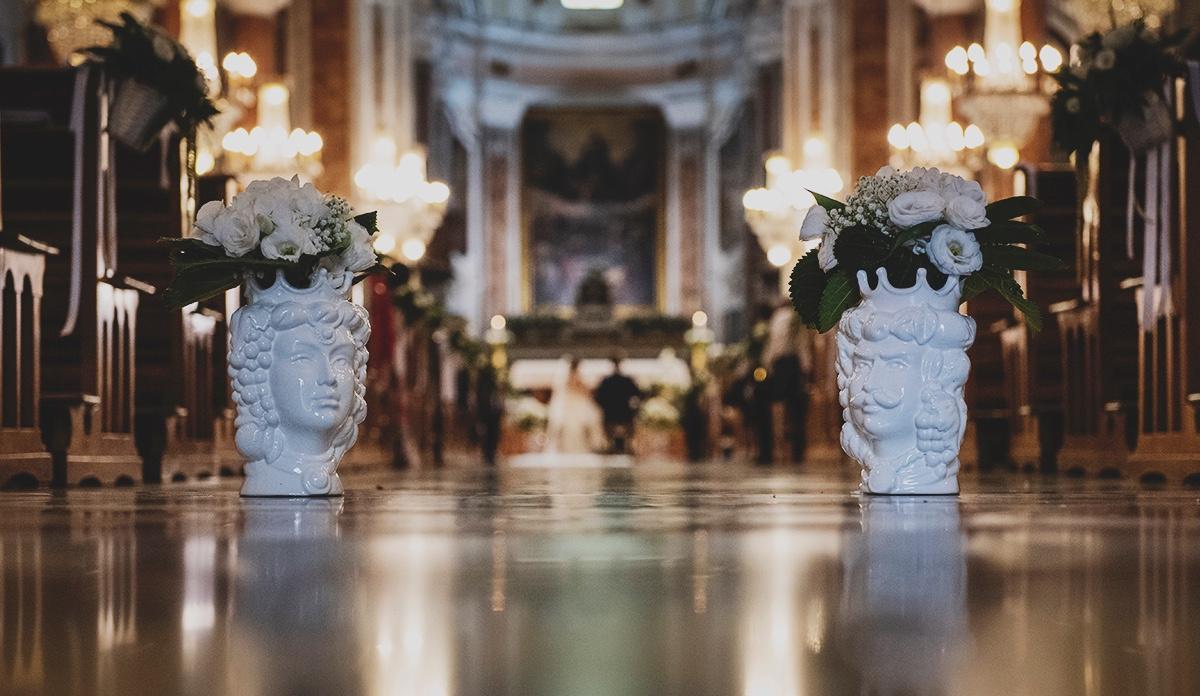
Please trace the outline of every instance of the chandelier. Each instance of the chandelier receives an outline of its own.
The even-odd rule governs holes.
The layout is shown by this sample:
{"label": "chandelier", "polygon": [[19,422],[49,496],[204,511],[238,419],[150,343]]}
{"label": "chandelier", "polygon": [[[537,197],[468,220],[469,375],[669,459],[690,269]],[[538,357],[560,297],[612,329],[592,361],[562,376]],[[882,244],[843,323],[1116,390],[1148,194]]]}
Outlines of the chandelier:
{"label": "chandelier", "polygon": [[984,137],[980,128],[972,123],[964,127],[952,118],[951,87],[945,79],[927,78],[921,82],[919,120],[906,125],[899,123],[892,124],[886,136],[892,151],[890,164],[897,169],[910,169],[917,166],[934,167],[960,174],[980,169],[980,150],[984,143]]}
{"label": "chandelier", "polygon": [[90,46],[107,44],[112,39],[110,30],[96,22],[101,21],[118,22],[122,12],[129,12],[142,22],[148,21],[154,10],[152,3],[144,0],[40,0],[36,9],[35,19],[46,29],[47,40],[60,61],[74,65],[82,60],[79,51]]}
{"label": "chandelier", "polygon": [[1062,54],[1053,46],[1044,45],[1040,49],[1022,38],[1020,23],[1020,0],[986,0],[984,44],[974,43],[967,47],[956,46],[947,53],[945,62],[957,84],[961,94],[959,105],[963,114],[979,126],[988,141],[987,158],[993,164],[1004,169],[1012,168],[1019,160],[1021,147],[1025,145],[1041,119],[1049,110],[1047,95],[1052,86],[1047,74],[1059,71],[1063,62]]}
{"label": "chandelier", "polygon": [[354,182],[369,204],[378,211],[378,224],[380,232],[375,241],[375,250],[381,254],[391,256],[397,252],[407,261],[415,263],[423,258],[428,245],[444,217],[450,192],[446,183],[426,180],[426,157],[421,149],[410,149],[397,159],[397,148],[394,140],[387,136],[378,136],[372,144],[369,161],[354,173]]}
{"label": "chandelier", "polygon": [[324,142],[319,134],[290,126],[289,91],[282,83],[266,83],[259,87],[257,100],[258,122],[251,130],[240,127],[224,135],[221,142],[229,168],[239,173],[239,177],[248,180],[278,176],[289,177],[296,173],[308,178],[316,177],[322,170],[319,156]]}
{"label": "chandelier", "polygon": [[838,171],[829,165],[830,157],[829,146],[822,137],[809,137],[803,145],[804,168],[793,170],[791,161],[785,156],[776,152],[766,159],[766,186],[749,190],[742,196],[746,219],[771,264],[784,271],[807,250],[799,238],[799,232],[806,213],[817,202],[810,191],[829,196],[835,195],[842,190],[844,183]]}

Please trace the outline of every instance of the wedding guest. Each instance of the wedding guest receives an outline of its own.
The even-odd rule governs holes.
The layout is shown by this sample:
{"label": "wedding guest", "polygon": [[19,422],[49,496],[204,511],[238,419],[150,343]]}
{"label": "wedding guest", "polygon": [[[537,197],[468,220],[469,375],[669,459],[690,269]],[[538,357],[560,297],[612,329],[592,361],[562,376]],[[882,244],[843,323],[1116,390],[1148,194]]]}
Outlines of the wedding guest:
{"label": "wedding guest", "polygon": [[802,462],[805,456],[807,440],[806,433],[811,365],[810,335],[787,300],[783,300],[770,316],[768,334],[763,356],[763,363],[768,369],[774,401],[783,403],[785,436],[790,445],[790,455],[793,462]]}

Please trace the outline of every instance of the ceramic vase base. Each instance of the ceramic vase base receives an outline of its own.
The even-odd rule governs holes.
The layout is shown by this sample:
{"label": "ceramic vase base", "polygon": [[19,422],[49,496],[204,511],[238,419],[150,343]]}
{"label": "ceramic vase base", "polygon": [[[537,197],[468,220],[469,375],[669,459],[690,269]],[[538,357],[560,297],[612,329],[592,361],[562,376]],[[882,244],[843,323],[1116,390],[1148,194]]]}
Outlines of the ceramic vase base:
{"label": "ceramic vase base", "polygon": [[860,484],[860,492],[867,495],[883,497],[935,496],[953,496],[959,494],[959,486],[956,479],[947,479],[931,483],[898,488],[890,491],[872,491],[866,483]]}
{"label": "ceramic vase base", "polygon": [[322,493],[312,493],[306,490],[300,476],[295,474],[264,466],[266,470],[248,476],[240,492],[241,497],[301,497],[305,498],[320,497],[335,497],[342,496],[344,489],[339,475],[335,473],[331,476],[329,491]]}

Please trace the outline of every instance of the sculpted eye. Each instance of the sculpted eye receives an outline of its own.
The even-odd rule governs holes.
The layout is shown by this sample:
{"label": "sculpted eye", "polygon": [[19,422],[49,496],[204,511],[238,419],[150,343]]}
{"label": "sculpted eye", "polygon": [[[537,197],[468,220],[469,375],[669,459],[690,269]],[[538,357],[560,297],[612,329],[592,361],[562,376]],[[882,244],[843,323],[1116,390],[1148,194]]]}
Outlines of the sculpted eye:
{"label": "sculpted eye", "polygon": [[296,363],[306,362],[310,360],[309,356],[305,354],[296,354],[291,357],[290,361],[295,364]]}
{"label": "sculpted eye", "polygon": [[892,359],[887,363],[890,368],[900,369],[901,368],[907,367],[907,362],[902,359]]}

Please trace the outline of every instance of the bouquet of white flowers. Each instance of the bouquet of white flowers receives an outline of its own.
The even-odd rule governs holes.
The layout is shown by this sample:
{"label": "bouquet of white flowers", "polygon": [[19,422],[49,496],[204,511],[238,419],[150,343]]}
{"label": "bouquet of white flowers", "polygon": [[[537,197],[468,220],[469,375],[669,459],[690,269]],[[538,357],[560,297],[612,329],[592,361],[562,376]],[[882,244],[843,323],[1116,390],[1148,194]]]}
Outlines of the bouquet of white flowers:
{"label": "bouquet of white flowers", "polygon": [[844,203],[813,193],[818,202],[806,215],[800,234],[802,240],[819,240],[819,247],[802,257],[792,272],[790,290],[794,306],[806,324],[823,332],[835,327],[843,312],[858,303],[861,295],[854,276],[863,269],[870,280],[876,278],[876,269],[885,268],[893,287],[911,287],[916,281],[918,269],[925,269],[929,284],[940,289],[950,276],[964,277],[963,301],[992,288],[1020,310],[1031,327],[1038,331],[1041,325],[1038,307],[1024,297],[1012,271],[1062,268],[1060,260],[1018,244],[1034,244],[1044,236],[1040,227],[1013,219],[1034,212],[1041,204],[1031,197],[1014,197],[988,204],[979,184],[949,173],[919,167],[903,173],[886,166],[873,176],[860,178],[856,191]]}
{"label": "bouquet of white flowers", "polygon": [[548,407],[532,396],[525,396],[517,400],[510,410],[512,423],[520,432],[531,432],[545,428],[548,420]]}
{"label": "bouquet of white flowers", "polygon": [[658,430],[669,430],[678,426],[680,421],[680,414],[667,398],[660,396],[655,396],[645,401],[638,414],[638,421],[647,428]]}
{"label": "bouquet of white flowers", "polygon": [[304,286],[316,268],[323,267],[334,273],[365,273],[378,267],[379,259],[373,247],[373,236],[376,230],[376,213],[354,215],[348,202],[339,196],[322,194],[311,184],[301,185],[297,176],[290,180],[277,177],[270,180],[254,181],[227,206],[219,201],[208,202],[199,209],[190,237],[162,239],[171,247],[171,260],[176,270],[175,277],[163,295],[170,307],[177,308],[212,297],[239,285],[247,274],[258,273],[273,277],[276,270],[282,270],[293,285]]}

